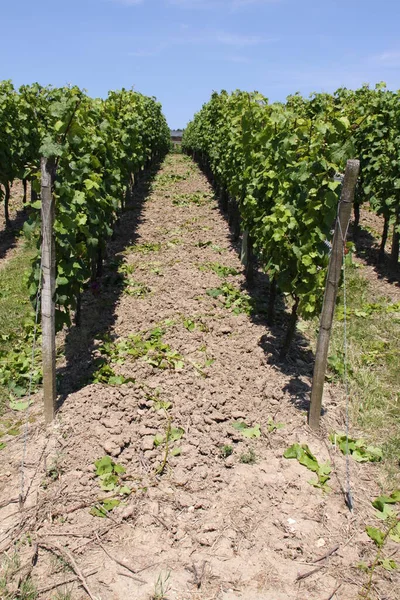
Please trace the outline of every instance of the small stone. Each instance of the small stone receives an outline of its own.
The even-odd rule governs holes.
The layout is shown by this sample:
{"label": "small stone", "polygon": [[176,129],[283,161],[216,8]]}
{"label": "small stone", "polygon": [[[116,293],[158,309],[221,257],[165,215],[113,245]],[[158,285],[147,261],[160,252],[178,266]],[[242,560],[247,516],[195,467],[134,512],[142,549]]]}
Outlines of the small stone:
{"label": "small stone", "polygon": [[142,438],[142,448],[144,451],[149,450],[153,450],[154,446],[154,437],[152,436],[146,436]]}
{"label": "small stone", "polygon": [[105,452],[110,455],[114,456],[114,452],[116,448],[116,445],[112,439],[107,439],[102,442],[102,446]]}
{"label": "small stone", "polygon": [[222,413],[218,411],[214,411],[210,416],[213,421],[218,422],[223,422],[227,420],[227,416],[223,415]]}
{"label": "small stone", "polygon": [[123,511],[121,515],[123,519],[127,519],[131,517],[134,513],[134,507],[132,506],[127,506]]}
{"label": "small stone", "polygon": [[326,543],[324,539],[323,538],[319,538],[316,543],[316,547],[320,548],[326,545]]}
{"label": "small stone", "polygon": [[234,455],[230,455],[224,460],[224,464],[226,468],[231,468],[234,466],[235,460],[233,456]]}
{"label": "small stone", "polygon": [[231,412],[233,420],[234,419],[244,419],[245,417],[245,416],[244,412],[238,410],[236,411]]}

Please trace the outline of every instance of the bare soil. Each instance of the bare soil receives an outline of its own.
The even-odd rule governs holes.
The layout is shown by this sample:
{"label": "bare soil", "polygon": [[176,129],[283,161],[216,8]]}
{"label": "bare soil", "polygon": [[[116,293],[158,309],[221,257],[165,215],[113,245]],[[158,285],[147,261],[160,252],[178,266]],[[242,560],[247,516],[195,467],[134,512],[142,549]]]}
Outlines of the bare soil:
{"label": "bare soil", "polygon": [[[324,399],[325,413],[320,437],[306,427],[306,402],[312,371],[312,358],[307,341],[299,335],[287,363],[280,363],[276,357],[285,319],[271,330],[260,315],[235,314],[206,292],[224,282],[215,272],[198,268],[213,262],[239,270],[226,280],[245,291],[245,282],[236,246],[205,177],[192,162],[179,155],[168,156],[153,184],[143,180],[109,247],[109,265],[98,285],[84,297],[81,328],[72,328],[65,340],[65,358],[60,361],[61,405],[56,421],[46,429],[42,426],[41,395],[37,394],[30,412],[22,486],[20,470],[24,444],[23,427],[17,436],[3,436],[8,446],[1,451],[0,494],[0,552],[19,550],[22,566],[19,576],[30,572],[42,599],[55,599],[55,590],[69,590],[73,600],[91,597],[103,600],[149,599],[204,600],[356,600],[367,577],[356,567],[359,562],[371,563],[377,552],[365,532],[365,524],[376,524],[370,501],[380,493],[381,471],[379,465],[350,463],[354,510],[351,514],[344,501],[345,458],[329,444],[326,431],[343,429],[343,403],[338,390],[327,384]],[[183,356],[183,369],[158,369],[140,358],[113,365],[117,373],[136,380],[116,387],[89,382],[106,332],[116,341],[160,325],[165,328],[164,341]],[[113,494],[101,491],[93,462],[107,454],[126,468],[124,479],[134,492],[104,519],[89,514],[98,500]],[[307,483],[316,476],[294,460],[283,459],[283,452],[294,442],[307,443],[320,462],[330,460],[333,470],[328,493]],[[374,581],[374,593],[381,599],[395,600],[400,597],[399,575],[378,569]],[[168,454],[166,468],[161,472],[166,446],[154,447],[154,436],[167,433],[169,413],[172,427],[185,430],[182,438],[170,446],[181,450],[179,455]],[[115,275],[117,262],[132,266],[132,278],[150,289],[142,298],[128,294]],[[260,428],[262,437],[249,439],[231,425],[238,420]],[[267,292],[265,277],[259,272],[250,296],[263,300]],[[157,399],[171,404],[167,411],[157,407]],[[19,511],[18,498],[22,488],[26,501]],[[272,432],[271,419],[285,426]],[[222,447],[231,446],[232,455],[223,457]],[[184,326],[189,319],[198,325],[191,331]],[[198,202],[181,203],[197,194]],[[388,553],[397,552],[389,543]]]}

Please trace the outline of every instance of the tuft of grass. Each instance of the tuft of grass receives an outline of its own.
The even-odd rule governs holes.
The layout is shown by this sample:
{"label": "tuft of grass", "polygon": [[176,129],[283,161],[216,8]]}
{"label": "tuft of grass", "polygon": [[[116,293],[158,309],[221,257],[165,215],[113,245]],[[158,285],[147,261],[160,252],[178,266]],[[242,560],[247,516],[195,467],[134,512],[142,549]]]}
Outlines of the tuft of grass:
{"label": "tuft of grass", "polygon": [[72,591],[68,589],[64,589],[66,590],[58,590],[55,595],[56,596],[53,596],[52,600],[72,600]]}
{"label": "tuft of grass", "polygon": [[168,600],[166,595],[170,589],[170,585],[169,580],[170,580],[171,572],[169,571],[164,574],[160,573],[156,582],[154,592],[151,597],[151,600]]}
{"label": "tuft of grass", "polygon": [[255,464],[256,462],[256,456],[254,451],[251,447],[248,453],[245,453],[241,454],[240,459],[239,459],[241,463],[246,464]]}
{"label": "tuft of grass", "polygon": [[[400,303],[394,303],[388,298],[381,296],[374,288],[373,284],[362,275],[362,268],[356,265],[346,267],[347,313],[348,376],[351,402],[351,417],[353,425],[363,430],[364,436],[369,443],[382,447],[389,488],[396,488],[400,483],[399,466],[400,452]],[[327,378],[342,385],[345,371],[343,347],[344,333],[343,289],[339,295],[331,339]],[[315,345],[317,334],[318,322],[314,321],[310,333]]]}
{"label": "tuft of grass", "polygon": [[[34,250],[28,244],[24,244],[17,251],[16,255],[6,262],[4,266],[0,267],[0,355],[5,355],[15,349],[16,342],[25,339],[26,335],[26,323],[32,319],[33,312],[29,297],[27,278],[25,274],[30,268],[30,263],[34,255]],[[9,391],[7,387],[0,384],[0,414],[4,413],[5,406],[4,399],[9,396]]]}
{"label": "tuft of grass", "polygon": [[25,578],[20,585],[17,592],[15,583],[17,574],[21,567],[20,557],[16,551],[12,556],[4,555],[0,567],[0,596],[1,600],[28,600],[36,600],[39,595],[35,585],[30,577]]}

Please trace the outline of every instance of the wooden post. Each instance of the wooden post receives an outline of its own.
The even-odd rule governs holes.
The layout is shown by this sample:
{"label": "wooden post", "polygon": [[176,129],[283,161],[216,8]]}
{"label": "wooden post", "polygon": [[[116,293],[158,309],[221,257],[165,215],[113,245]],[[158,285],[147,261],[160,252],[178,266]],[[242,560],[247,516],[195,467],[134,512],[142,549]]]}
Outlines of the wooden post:
{"label": "wooden post", "polygon": [[43,386],[45,422],[49,423],[54,419],[56,408],[56,372],[55,368],[56,362],[55,335],[55,285],[56,273],[54,228],[55,210],[55,205],[52,190],[54,179],[54,160],[41,157],[41,166],[42,238],[42,286],[41,303],[42,337]]}
{"label": "wooden post", "polygon": [[338,216],[335,229],[323,304],[317,345],[308,422],[311,428],[315,430],[319,428],[321,412],[323,391],[330,337],[337,295],[343,260],[343,245],[346,241],[341,237],[346,235],[350,217],[360,165],[359,160],[348,160],[344,178],[339,206]]}

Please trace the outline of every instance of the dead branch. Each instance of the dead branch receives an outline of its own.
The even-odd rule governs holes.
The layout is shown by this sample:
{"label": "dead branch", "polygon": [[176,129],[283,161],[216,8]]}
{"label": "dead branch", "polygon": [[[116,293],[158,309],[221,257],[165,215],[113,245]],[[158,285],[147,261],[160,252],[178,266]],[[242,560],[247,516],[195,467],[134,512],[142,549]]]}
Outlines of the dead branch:
{"label": "dead branch", "polygon": [[62,548],[56,544],[52,545],[48,543],[42,542],[38,542],[38,546],[55,554],[55,555],[59,554],[68,562],[74,571],[91,600],[98,600],[91,591],[86,579],[83,575],[81,571],[76,563],[74,558],[70,552],[64,548]]}
{"label": "dead branch", "polygon": [[297,575],[295,582],[305,579],[319,571],[323,569],[326,565],[320,565],[314,569],[303,574],[301,574]]}
{"label": "dead branch", "polygon": [[339,590],[342,585],[341,582],[329,596],[326,600],[332,600],[337,592]]}
{"label": "dead branch", "polygon": [[[68,578],[60,582],[54,583],[45,587],[39,589],[38,591],[39,595],[45,593],[63,585],[65,585],[69,583],[72,583],[78,580],[78,577],[75,575],[73,575]],[[93,569],[91,570],[85,574],[85,578],[93,575],[97,573],[99,569]]]}
{"label": "dead branch", "polygon": [[130,578],[143,584],[146,584],[147,582],[134,575],[129,572],[128,573],[124,572],[119,572],[118,570],[117,574],[122,576]]}
{"label": "dead branch", "polygon": [[322,556],[314,560],[313,560],[311,564],[314,564],[319,562],[329,557],[335,553],[337,552],[340,547],[340,545],[337,545]]}

